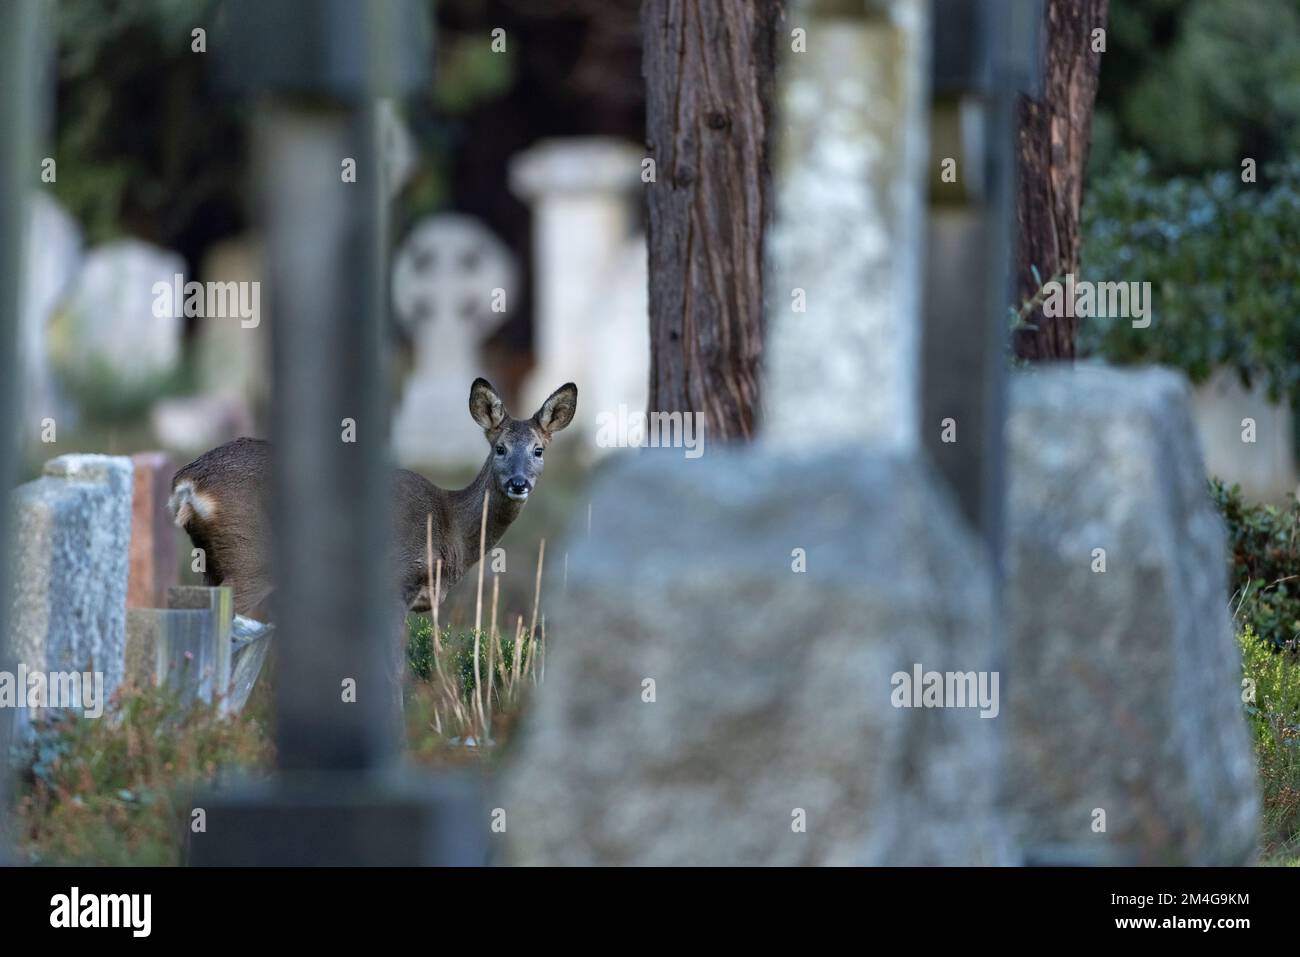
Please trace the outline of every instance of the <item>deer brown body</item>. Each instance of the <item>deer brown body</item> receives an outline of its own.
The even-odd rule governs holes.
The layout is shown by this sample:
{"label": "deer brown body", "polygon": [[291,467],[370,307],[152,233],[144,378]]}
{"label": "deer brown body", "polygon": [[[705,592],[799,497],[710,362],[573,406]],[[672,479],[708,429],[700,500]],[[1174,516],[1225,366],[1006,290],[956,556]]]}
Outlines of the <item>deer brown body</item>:
{"label": "deer brown body", "polygon": [[[444,490],[414,472],[399,469],[392,478],[395,525],[393,539],[394,587],[405,607],[416,612],[431,610],[427,540],[431,521],[433,559],[441,561],[440,600],[479,559],[480,530],[485,495],[488,503],[485,549],[491,549],[519,515],[543,468],[543,452],[554,434],[568,425],[576,410],[576,386],[567,383],[550,396],[534,416],[524,420],[511,419],[491,385],[479,378],[470,389],[470,414],[483,429],[490,448],[487,459],[475,480],[463,490]],[[270,480],[271,446],[263,440],[240,438],[207,452],[175,474],[168,506],[177,525],[185,529],[196,548],[204,550],[206,584],[232,586],[236,612],[255,618],[268,618],[268,599],[274,587],[270,572],[270,523],[267,499]]]}

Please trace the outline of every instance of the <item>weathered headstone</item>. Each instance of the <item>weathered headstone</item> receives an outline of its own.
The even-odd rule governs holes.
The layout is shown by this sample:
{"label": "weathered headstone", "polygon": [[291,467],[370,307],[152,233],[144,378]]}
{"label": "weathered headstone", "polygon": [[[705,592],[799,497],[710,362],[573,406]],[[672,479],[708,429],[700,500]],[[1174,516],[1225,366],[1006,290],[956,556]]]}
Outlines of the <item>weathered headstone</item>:
{"label": "weathered headstone", "polygon": [[[849,433],[903,449],[918,443],[919,361],[919,308],[926,139],[927,62],[926,3],[871,4],[880,16],[897,18],[897,28],[884,29],[859,15],[817,16],[816,4],[794,4],[790,24],[806,27],[811,49],[784,57],[783,125],[778,166],[787,173],[776,195],[777,228],[768,235],[771,281],[766,294],[773,319],[766,344],[770,392],[784,399],[765,409],[767,431],[775,438],[812,448]],[[826,404],[826,392],[840,398]]]}
{"label": "weathered headstone", "polygon": [[516,268],[508,249],[483,224],[468,216],[448,213],[428,218],[415,227],[398,250],[393,267],[393,308],[414,339],[415,367],[408,380],[394,423],[393,444],[399,459],[407,464],[480,462],[483,454],[482,433],[463,412],[468,384],[485,372],[480,354],[482,340],[504,321],[515,295]]}
{"label": "weathered headstone", "polygon": [[[240,434],[264,434],[265,429],[252,433],[254,426],[264,425],[270,390],[269,352],[273,321],[269,308],[269,297],[261,294],[263,245],[255,235],[243,235],[214,245],[200,263],[201,277],[205,282],[244,283],[250,291],[256,284],[259,290],[257,321],[220,317],[199,319],[195,344],[195,367],[202,400],[189,406],[201,431],[211,433],[199,442],[190,437],[179,443],[179,447],[205,449],[233,437],[227,434],[233,426]],[[159,430],[181,424],[180,417],[187,407],[175,402],[168,414],[173,421],[163,423],[155,415],[155,427]],[[202,416],[215,414],[221,424],[202,430]],[[212,437],[216,440],[210,444],[202,444]]]}
{"label": "weathered headstone", "polygon": [[[596,137],[548,139],[511,158],[510,189],[531,207],[533,222],[533,265],[537,282],[534,313],[535,367],[525,384],[523,404],[535,409],[560,382],[583,382],[585,408],[614,413],[622,402],[635,414],[645,410],[649,362],[644,238],[634,234],[642,152],[620,140]],[[596,416],[581,416],[574,425],[591,433]]]}
{"label": "weathered headstone", "polygon": [[1018,831],[1030,860],[1084,863],[1242,864],[1254,854],[1258,807],[1251,749],[1241,702],[1241,669],[1228,612],[1224,531],[1212,508],[1189,409],[1189,390],[1182,378],[1166,370],[1128,371],[1082,366],[1020,375],[1014,381],[1008,429],[1010,464],[1008,547],[1010,643],[1006,707],[1012,743],[1008,792],[1016,805]]}
{"label": "weathered headstone", "polygon": [[150,419],[154,435],[158,442],[170,448],[199,453],[241,436],[265,434],[256,429],[247,404],[240,396],[226,391],[194,395],[166,397],[155,402],[151,410]]}
{"label": "weathered headstone", "polygon": [[1297,490],[1296,443],[1292,409],[1288,401],[1270,402],[1267,395],[1266,383],[1257,380],[1249,390],[1243,386],[1235,370],[1222,368],[1192,392],[1192,410],[1208,473],[1231,485],[1240,485],[1244,496],[1250,499],[1278,503]]}
{"label": "weathered headstone", "polygon": [[173,586],[167,590],[167,608],[130,608],[127,614],[126,677],[139,687],[168,687],[183,705],[195,701],[210,702],[220,695],[223,714],[238,713],[248,699],[267,656],[274,626],[233,615],[232,591],[225,587]]}
{"label": "weathered headstone", "polygon": [[179,361],[183,319],[173,315],[155,315],[155,284],[164,283],[172,290],[176,276],[185,274],[184,260],[178,255],[137,239],[119,239],[90,249],[62,307],[57,312],[51,332],[51,353],[61,375],[83,388],[148,389],[173,374]]}
{"label": "weathered headstone", "polygon": [[164,606],[168,587],[177,581],[176,529],[166,508],[171,479],[177,468],[164,452],[144,452],[131,456],[134,470],[130,551],[130,565],[127,602],[129,608],[155,608]]}
{"label": "weathered headstone", "polygon": [[[96,455],[64,455],[46,462],[43,477],[18,487],[11,496],[14,537],[14,585],[10,624],[10,655],[31,671],[102,671],[105,693],[110,695],[122,681],[124,665],[126,600],[132,511],[133,469],[129,458]],[[20,711],[20,734],[27,730],[32,716]]]}
{"label": "weathered headstone", "polygon": [[[770,430],[755,448],[711,451],[696,460],[664,449],[626,459],[603,475],[592,496],[598,532],[570,543],[565,607],[548,615],[549,669],[498,800],[510,821],[501,851],[508,862],[558,864],[942,864],[1007,862],[1011,852],[996,802],[1001,754],[992,563],[919,453],[914,412],[920,200],[918,137],[923,139],[925,3],[901,0],[826,19],[801,4],[790,15],[821,48],[806,58],[834,56],[834,72],[809,64],[789,69],[781,103],[788,127],[820,142],[788,148],[776,176],[778,217],[771,242],[782,283],[804,288],[818,312],[795,313],[783,291],[771,296]],[[963,693],[928,707],[920,685],[929,674]],[[898,268],[897,278],[875,273],[887,259]],[[879,247],[896,230],[897,254]],[[867,104],[884,121],[860,119]]]}

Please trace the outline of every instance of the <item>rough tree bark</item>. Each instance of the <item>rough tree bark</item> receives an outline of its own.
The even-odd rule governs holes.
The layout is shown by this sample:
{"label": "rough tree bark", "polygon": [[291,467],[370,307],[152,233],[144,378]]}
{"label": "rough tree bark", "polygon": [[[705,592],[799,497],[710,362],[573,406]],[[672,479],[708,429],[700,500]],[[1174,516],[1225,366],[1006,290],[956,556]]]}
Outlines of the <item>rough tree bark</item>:
{"label": "rough tree bark", "polygon": [[[1090,143],[1092,117],[1102,54],[1093,50],[1093,30],[1106,27],[1108,0],[1044,0],[1042,98],[1020,97],[1017,109],[1018,188],[1016,274],[1017,305],[1031,300],[1041,287],[1032,270],[1036,266],[1042,282],[1078,269],[1080,240],[1079,221],[1084,174]],[[1047,319],[1038,307],[1022,317],[1024,322],[1036,326],[1037,330],[1021,329],[1014,334],[1015,354],[1030,361],[1073,359],[1078,320],[1072,316]]]}
{"label": "rough tree bark", "polygon": [[647,183],[651,360],[649,410],[700,413],[711,437],[720,439],[752,437],[757,422],[763,325],[763,229],[770,201],[769,144],[778,0],[718,3],[689,0],[647,0],[642,9],[643,71],[646,83],[647,148],[655,164],[655,182]]}

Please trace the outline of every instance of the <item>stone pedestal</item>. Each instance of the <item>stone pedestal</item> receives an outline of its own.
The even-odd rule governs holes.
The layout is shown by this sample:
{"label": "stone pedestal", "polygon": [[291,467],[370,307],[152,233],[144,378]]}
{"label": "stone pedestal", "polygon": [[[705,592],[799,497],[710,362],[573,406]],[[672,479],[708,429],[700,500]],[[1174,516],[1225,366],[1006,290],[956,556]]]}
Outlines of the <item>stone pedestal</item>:
{"label": "stone pedestal", "polygon": [[[573,535],[568,553],[567,599],[548,615],[547,673],[496,802],[506,811],[508,863],[579,865],[996,864],[1013,860],[994,804],[1004,722],[990,709],[895,707],[896,675],[922,670],[990,675],[997,668],[991,566],[926,467],[914,457],[848,450],[808,459],[752,448],[685,460],[678,451],[645,451],[611,467],[594,492],[593,510],[603,518],[593,536]],[[552,578],[545,592],[559,595],[561,582]]]}
{"label": "stone pedestal", "polygon": [[1005,685],[1012,746],[1008,793],[1015,804],[1017,829],[1028,859],[1045,862],[1227,865],[1247,863],[1254,854],[1258,811],[1253,755],[1241,702],[1241,668],[1228,611],[1224,531],[1211,503],[1189,408],[1189,391],[1183,378],[1165,370],[1128,371],[1084,366],[1015,377],[1009,418],[1008,607],[1011,641]]}
{"label": "stone pedestal", "polygon": [[489,819],[482,805],[477,778],[446,772],[433,779],[405,769],[365,771],[282,772],[270,781],[249,782],[230,790],[210,794],[194,807],[204,809],[205,831],[189,835],[189,864],[199,866],[483,866],[489,862]]}

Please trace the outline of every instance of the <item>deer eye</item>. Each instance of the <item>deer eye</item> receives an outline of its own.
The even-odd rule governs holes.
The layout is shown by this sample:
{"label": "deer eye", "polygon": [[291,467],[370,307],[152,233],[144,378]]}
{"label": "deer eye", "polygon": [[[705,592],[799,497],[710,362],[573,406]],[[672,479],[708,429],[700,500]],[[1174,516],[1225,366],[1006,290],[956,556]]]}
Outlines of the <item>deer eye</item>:
{"label": "deer eye", "polygon": [[504,445],[498,444],[495,449],[496,455],[500,456],[504,456],[506,453],[506,449]]}
{"label": "deer eye", "polygon": [[543,455],[543,448],[539,446],[534,448],[533,453],[536,457],[541,458]]}

